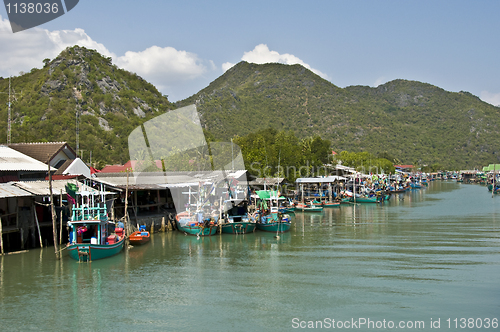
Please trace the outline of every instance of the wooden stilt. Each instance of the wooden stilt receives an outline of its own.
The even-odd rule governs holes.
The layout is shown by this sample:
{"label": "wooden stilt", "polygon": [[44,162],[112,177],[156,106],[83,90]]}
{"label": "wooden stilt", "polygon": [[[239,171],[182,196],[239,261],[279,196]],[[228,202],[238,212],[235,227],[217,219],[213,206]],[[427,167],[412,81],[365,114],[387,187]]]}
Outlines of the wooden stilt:
{"label": "wooden stilt", "polygon": [[62,222],[63,217],[62,206],[63,206],[62,201],[63,194],[61,188],[60,193],[60,219],[59,217],[60,225],[59,241],[59,245],[63,244],[62,243],[62,239],[63,225],[63,220]]}
{"label": "wooden stilt", "polygon": [[127,238],[128,214],[128,210],[127,212],[128,206],[128,194],[129,176],[129,170],[128,167],[126,171],[127,173],[126,191],[125,196],[125,203],[124,222],[124,234],[125,238]]}
{"label": "wooden stilt", "polygon": [[60,259],[60,253],[58,249],[57,238],[56,217],[54,207],[53,197],[52,184],[52,177],[50,169],[50,164],[48,164],[49,180],[49,185],[50,203],[52,220],[53,232],[54,250],[55,248],[56,259]]}
{"label": "wooden stilt", "polygon": [[162,219],[161,228],[161,232],[165,232],[165,218],[163,215]]}

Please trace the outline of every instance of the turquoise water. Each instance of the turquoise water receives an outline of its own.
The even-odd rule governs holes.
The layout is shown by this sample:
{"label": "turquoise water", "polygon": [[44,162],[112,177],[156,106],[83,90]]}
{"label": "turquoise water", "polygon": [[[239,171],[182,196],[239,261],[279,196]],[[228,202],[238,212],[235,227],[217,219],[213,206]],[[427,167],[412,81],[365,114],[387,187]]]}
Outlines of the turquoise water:
{"label": "turquoise water", "polygon": [[[386,325],[405,323],[404,327],[422,331],[433,330],[430,324],[440,322],[440,328],[446,330],[460,329],[460,318],[475,319],[466,329],[471,331],[484,330],[487,320],[500,319],[500,197],[492,197],[485,187],[446,181],[434,181],[428,188],[395,196],[385,205],[343,205],[339,208],[329,208],[320,213],[298,213],[294,218],[291,232],[279,235],[259,232],[243,235],[226,234],[199,239],[176,232],[154,234],[149,244],[131,248],[116,256],[89,264],[76,262],[65,255],[61,261],[54,260],[53,248],[35,249],[23,254],[0,257],[0,324],[2,331],[32,330],[119,331],[135,330],[150,331],[276,331],[300,330],[310,324],[327,329],[328,325],[344,323],[371,321],[373,326],[355,324],[348,329],[374,330],[392,330]],[[476,328],[481,321],[484,327]]]}

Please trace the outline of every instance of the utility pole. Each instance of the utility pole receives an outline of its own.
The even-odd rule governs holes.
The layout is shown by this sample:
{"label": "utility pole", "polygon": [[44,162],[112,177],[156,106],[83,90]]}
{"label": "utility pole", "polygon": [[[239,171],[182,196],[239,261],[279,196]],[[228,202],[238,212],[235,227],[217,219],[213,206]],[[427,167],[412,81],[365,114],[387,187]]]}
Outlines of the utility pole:
{"label": "utility pole", "polygon": [[11,78],[9,75],[9,90],[8,109],[8,117],[7,134],[7,145],[10,145],[11,141]]}
{"label": "utility pole", "polygon": [[14,93],[11,92],[11,76],[9,76],[9,87],[8,92],[0,92],[1,93],[8,93],[9,97],[8,98],[8,104],[7,102],[8,107],[8,111],[7,128],[7,145],[11,144],[11,103],[12,105],[11,98],[13,94],[14,96],[16,95],[15,91]]}

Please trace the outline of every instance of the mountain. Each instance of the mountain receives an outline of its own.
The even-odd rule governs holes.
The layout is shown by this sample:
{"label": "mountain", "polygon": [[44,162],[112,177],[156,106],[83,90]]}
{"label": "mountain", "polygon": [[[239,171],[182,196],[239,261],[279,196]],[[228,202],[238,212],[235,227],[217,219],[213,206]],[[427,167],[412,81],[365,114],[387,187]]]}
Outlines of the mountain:
{"label": "mountain", "polygon": [[[193,96],[173,104],[152,85],[137,75],[118,68],[106,57],[93,50],[75,46],[65,50],[54,59],[44,59],[44,67],[12,78],[12,143],[43,141],[66,141],[76,149],[77,138],[76,131],[77,117],[79,125],[79,145],[84,161],[89,161],[90,154],[97,167],[112,163],[123,163],[128,160],[128,136],[133,129],[150,119],[175,108],[196,103],[203,126],[217,140],[228,141],[236,135],[242,136],[271,127],[278,130],[291,130],[300,139],[318,135],[323,139],[330,140],[334,151],[370,152],[377,156],[390,156],[406,164],[428,165],[439,164],[447,168],[473,168],[499,161],[500,142],[497,138],[500,130],[500,109],[484,102],[467,92],[449,92],[430,84],[404,80],[395,80],[374,88],[365,86],[338,87],[299,65],[267,64],[260,65],[240,62]],[[7,128],[7,110],[9,78],[0,79],[0,128]],[[7,131],[0,134],[0,144],[7,141]]]}
{"label": "mountain", "polygon": [[406,164],[428,165],[439,164],[448,168],[476,168],[499,160],[500,142],[497,138],[500,132],[500,108],[484,102],[468,92],[449,92],[430,84],[399,79],[374,88],[366,86],[354,86],[339,88],[300,65],[266,64],[262,65],[240,62],[195,95],[176,103],[180,106],[196,103],[204,127],[218,139],[227,140],[235,135],[244,135],[270,127],[280,130],[292,130],[299,137],[318,135],[331,141],[335,151],[366,151],[379,155],[390,155]]}
{"label": "mountain", "polygon": [[[75,46],[64,50],[53,60],[45,59],[43,69],[34,68],[28,73],[11,78],[12,93],[11,116],[12,122],[11,143],[42,141],[67,141],[75,150],[77,146],[76,126],[78,116],[79,132],[79,147],[85,161],[89,161],[92,153],[92,159],[99,167],[109,163],[126,162],[128,158],[128,136],[132,130],[146,121],[175,107],[154,86],[135,74],[121,69],[112,64],[111,59],[103,56],[93,50]],[[0,79],[0,106],[8,103],[9,78]],[[7,107],[1,106],[0,111],[0,128],[7,128]],[[0,138],[0,143],[7,143],[7,132],[3,131]]]}

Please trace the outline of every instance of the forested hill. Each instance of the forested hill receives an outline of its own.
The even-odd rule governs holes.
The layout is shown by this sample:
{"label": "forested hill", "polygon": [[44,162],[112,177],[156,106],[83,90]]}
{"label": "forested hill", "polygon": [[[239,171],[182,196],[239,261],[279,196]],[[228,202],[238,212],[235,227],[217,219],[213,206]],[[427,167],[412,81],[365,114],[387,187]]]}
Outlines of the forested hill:
{"label": "forested hill", "polygon": [[266,64],[262,65],[240,62],[200,92],[185,100],[178,102],[178,106],[196,103],[201,114],[203,125],[218,138],[227,140],[235,135],[243,135],[270,127],[280,130],[293,130],[298,137],[317,135],[332,141],[334,151],[366,151],[379,155],[385,152],[407,164],[430,165],[437,163],[448,168],[474,168],[498,161],[500,124],[500,108],[481,101],[478,97],[466,92],[449,92],[432,85],[415,81],[395,80],[374,88],[363,86],[338,87],[299,65]]}
{"label": "forested hill", "polygon": [[[89,161],[91,150],[93,163],[97,162],[96,166],[101,167],[108,163],[126,162],[128,158],[128,136],[132,130],[144,122],[175,107],[154,86],[135,74],[118,68],[112,64],[111,59],[103,56],[95,51],[76,46],[65,50],[54,59],[45,59],[43,69],[33,69],[28,73],[23,73],[11,79],[12,93],[12,121],[11,142],[66,141],[76,150],[76,120],[79,115],[79,145],[85,161]],[[0,106],[0,128],[5,128],[0,135],[0,144],[5,144],[7,140],[7,106]],[[0,78],[0,105],[6,105],[8,100],[9,78]]]}
{"label": "forested hill", "polygon": [[[260,65],[243,62],[236,65],[195,95],[174,105],[152,85],[137,75],[118,68],[108,59],[95,51],[76,46],[67,49],[54,59],[44,59],[44,67],[12,78],[12,143],[43,141],[66,141],[76,149],[76,119],[79,119],[79,145],[87,162],[91,150],[96,167],[128,160],[128,136],[133,129],[148,120],[171,109],[196,102],[204,126],[217,139],[227,141],[236,135],[241,136],[271,127],[278,130],[291,130],[300,139],[317,135],[332,142],[334,151],[348,150],[352,152],[367,151],[377,155],[393,156],[406,164],[440,164],[447,168],[473,168],[500,161],[497,157],[500,145],[499,134],[500,108],[489,105],[467,92],[453,93],[431,85],[414,81],[396,80],[374,88],[364,86],[338,87],[299,65],[266,64]],[[7,110],[9,78],[0,78],[0,127],[6,130],[0,134],[0,145],[7,140]]]}

